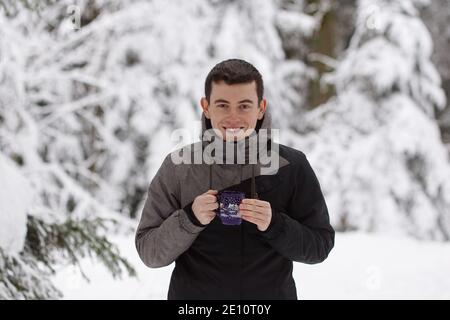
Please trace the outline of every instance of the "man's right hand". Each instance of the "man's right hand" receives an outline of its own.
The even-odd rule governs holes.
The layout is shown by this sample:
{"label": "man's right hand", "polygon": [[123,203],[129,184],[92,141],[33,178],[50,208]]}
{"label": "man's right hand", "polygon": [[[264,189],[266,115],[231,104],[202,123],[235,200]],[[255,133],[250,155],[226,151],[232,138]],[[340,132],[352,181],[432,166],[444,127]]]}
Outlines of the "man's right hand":
{"label": "man's right hand", "polygon": [[218,192],[217,190],[208,190],[207,192],[196,197],[192,205],[192,210],[200,223],[204,225],[208,225],[214,218],[216,214],[213,210],[218,209],[218,204],[216,196]]}

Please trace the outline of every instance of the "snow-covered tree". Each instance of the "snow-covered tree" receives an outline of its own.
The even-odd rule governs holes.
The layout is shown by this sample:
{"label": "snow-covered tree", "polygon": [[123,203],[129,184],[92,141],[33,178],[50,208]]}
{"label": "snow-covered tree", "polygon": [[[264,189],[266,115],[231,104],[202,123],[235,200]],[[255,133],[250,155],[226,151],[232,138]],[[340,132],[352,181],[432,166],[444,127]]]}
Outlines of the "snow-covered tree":
{"label": "snow-covered tree", "polygon": [[[155,1],[134,1],[90,2],[85,8],[80,1],[81,22],[86,21],[79,31],[74,32],[71,20],[57,14],[65,11],[69,2],[61,2],[40,15],[55,18],[39,22],[41,31],[51,28],[51,33],[41,35],[47,37],[48,45],[39,45],[36,59],[30,60],[30,68],[34,73],[29,87],[33,90],[33,103],[38,104],[36,116],[42,119],[43,126],[56,129],[56,134],[38,143],[50,147],[44,150],[44,156],[55,159],[65,152],[70,159],[58,159],[65,164],[63,168],[97,199],[115,210],[134,217],[137,213],[150,179],[159,165],[161,160],[176,144],[169,138],[173,129],[184,128],[193,133],[199,129],[200,108],[198,101],[203,94],[204,78],[215,63],[231,57],[240,57],[254,63],[265,76],[267,92],[277,111],[275,118],[282,126],[287,125],[286,117],[279,116],[290,112],[296,97],[295,88],[306,68],[298,61],[284,61],[284,55],[275,25],[278,11],[273,2],[246,1],[222,2],[199,0],[198,1]],[[86,15],[95,19],[82,18],[87,9],[102,13]]]}
{"label": "snow-covered tree", "polygon": [[[138,215],[149,182],[164,157],[177,143],[171,140],[172,129],[183,128],[189,130],[195,140],[200,126],[199,98],[203,95],[204,80],[211,67],[223,59],[237,57],[250,61],[265,75],[267,94],[277,110],[275,120],[287,126],[289,117],[281,116],[292,111],[293,102],[296,98],[295,87],[306,67],[298,61],[286,61],[276,27],[278,10],[273,1],[241,1],[223,2],[203,0],[187,1],[112,1],[82,0],[75,2],[65,0],[52,2],[36,11],[23,9],[29,1],[18,3],[10,15],[0,14],[0,155],[13,161],[29,186],[31,198],[27,213],[26,235],[22,250],[13,254],[3,252],[0,283],[4,284],[3,296],[28,298],[56,296],[58,292],[48,280],[56,264],[74,262],[91,253],[105,263],[113,274],[118,274],[122,267],[132,271],[106,239],[112,228],[108,226],[111,219],[120,227],[129,231],[136,223],[126,218]],[[15,3],[4,1],[8,7]]]}
{"label": "snow-covered tree", "polygon": [[[133,276],[134,270],[107,238],[106,233],[117,228],[132,231],[131,224],[92,196],[82,183],[82,177],[95,182],[95,172],[85,171],[78,151],[83,151],[80,143],[90,132],[74,136],[82,124],[68,109],[80,108],[78,101],[71,104],[67,101],[72,92],[79,90],[74,83],[66,88],[62,72],[56,72],[50,80],[51,70],[58,70],[57,65],[40,64],[53,41],[35,25],[35,16],[33,12],[24,10],[8,18],[0,11],[0,173],[2,189],[0,197],[0,222],[2,226],[0,246],[0,299],[23,298],[27,299],[60,297],[61,293],[49,280],[56,267],[67,263],[76,264],[84,257],[97,258],[115,276],[120,276],[124,269]],[[76,178],[73,167],[80,178]]]}
{"label": "snow-covered tree", "polygon": [[359,0],[356,29],[345,57],[336,70],[333,79],[337,89],[337,98],[311,112],[305,119],[309,132],[299,141],[292,139],[292,143],[308,151],[319,176],[330,208],[334,226],[339,230],[349,230],[358,229],[367,231],[405,233],[418,238],[450,240],[450,164],[436,124],[435,110],[445,106],[445,97],[441,88],[439,75],[431,62],[432,42],[428,32],[411,1]]}
{"label": "snow-covered tree", "polygon": [[432,60],[436,66],[442,80],[442,86],[447,98],[446,107],[442,110],[438,110],[437,115],[438,122],[441,130],[441,135],[444,142],[447,146],[447,149],[450,155],[450,61],[448,53],[450,49],[450,26],[449,22],[450,18],[450,4],[448,0],[438,0],[428,1],[422,0],[426,4],[421,6],[421,15],[427,27],[430,31],[434,44],[434,48],[432,56]]}

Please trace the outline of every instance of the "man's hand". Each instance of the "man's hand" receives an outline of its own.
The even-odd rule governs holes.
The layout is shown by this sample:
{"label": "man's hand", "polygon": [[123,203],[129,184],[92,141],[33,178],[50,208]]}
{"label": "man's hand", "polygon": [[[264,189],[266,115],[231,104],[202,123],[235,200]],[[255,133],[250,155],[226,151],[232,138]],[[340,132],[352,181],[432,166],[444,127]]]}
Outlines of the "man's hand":
{"label": "man's hand", "polygon": [[213,210],[217,209],[218,205],[216,195],[218,191],[216,190],[208,190],[207,192],[196,197],[192,205],[192,210],[197,218],[201,224],[206,225],[210,223],[214,218],[216,214]]}
{"label": "man's hand", "polygon": [[254,199],[243,199],[239,207],[239,213],[242,219],[252,223],[256,224],[259,231],[265,231],[269,226],[271,221],[272,215],[272,211],[270,203],[265,201]]}

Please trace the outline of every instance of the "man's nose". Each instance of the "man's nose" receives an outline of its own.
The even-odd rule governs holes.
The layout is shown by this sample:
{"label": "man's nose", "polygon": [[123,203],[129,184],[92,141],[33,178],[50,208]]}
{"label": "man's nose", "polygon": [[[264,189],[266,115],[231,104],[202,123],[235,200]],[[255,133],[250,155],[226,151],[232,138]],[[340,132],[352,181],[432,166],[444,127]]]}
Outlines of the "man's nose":
{"label": "man's nose", "polygon": [[234,109],[235,108],[230,108],[230,110],[228,116],[228,120],[231,122],[237,122],[239,121],[239,117],[238,110]]}

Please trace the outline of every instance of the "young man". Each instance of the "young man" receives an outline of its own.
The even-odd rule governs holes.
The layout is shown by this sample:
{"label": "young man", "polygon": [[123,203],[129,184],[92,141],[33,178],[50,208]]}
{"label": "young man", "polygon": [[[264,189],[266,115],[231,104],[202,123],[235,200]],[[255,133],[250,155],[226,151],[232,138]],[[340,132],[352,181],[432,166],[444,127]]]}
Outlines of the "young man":
{"label": "young man", "polygon": [[[225,148],[214,148],[208,157],[206,151],[213,143],[207,139],[191,145],[168,155],[151,183],[136,235],[136,248],[143,262],[148,266],[154,268],[165,266],[175,261],[167,299],[297,299],[297,291],[292,275],[293,261],[312,264],[324,261],[334,245],[334,231],[329,222],[328,210],[318,181],[304,154],[299,151],[271,141],[270,129],[270,114],[263,96],[263,81],[260,74],[253,65],[238,59],[230,59],[217,64],[208,74],[205,84],[205,95],[200,102],[203,110],[202,121],[202,134],[212,130],[215,141]],[[218,191],[231,190],[244,192],[246,196],[239,206],[240,225],[224,225],[216,215]],[[252,138],[257,138],[259,148],[249,148]],[[199,154],[205,162],[193,161]],[[267,168],[267,153],[272,166]],[[180,163],[180,155],[187,162]]]}

